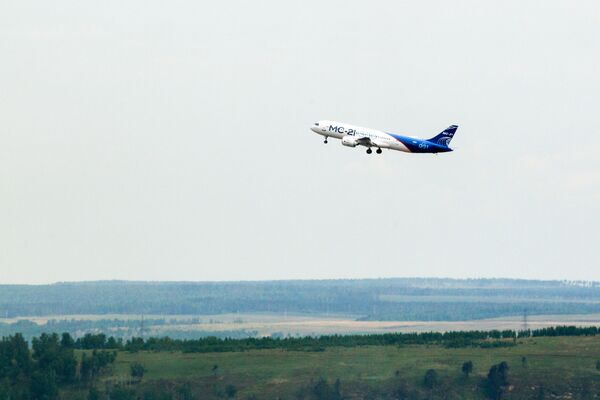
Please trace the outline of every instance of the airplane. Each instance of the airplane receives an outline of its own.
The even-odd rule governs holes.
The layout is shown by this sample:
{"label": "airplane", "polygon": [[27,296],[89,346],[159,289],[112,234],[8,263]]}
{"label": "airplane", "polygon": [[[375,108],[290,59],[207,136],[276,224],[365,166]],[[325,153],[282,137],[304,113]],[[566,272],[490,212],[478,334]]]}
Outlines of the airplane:
{"label": "airplane", "polygon": [[451,125],[439,134],[429,139],[422,139],[414,137],[400,135],[338,122],[326,120],[322,120],[314,123],[310,130],[325,137],[324,142],[327,145],[329,136],[341,140],[342,145],[350,147],[363,146],[367,147],[366,153],[371,155],[373,146],[380,155],[383,148],[413,153],[440,153],[453,151],[449,146],[450,142],[458,128],[458,125]]}

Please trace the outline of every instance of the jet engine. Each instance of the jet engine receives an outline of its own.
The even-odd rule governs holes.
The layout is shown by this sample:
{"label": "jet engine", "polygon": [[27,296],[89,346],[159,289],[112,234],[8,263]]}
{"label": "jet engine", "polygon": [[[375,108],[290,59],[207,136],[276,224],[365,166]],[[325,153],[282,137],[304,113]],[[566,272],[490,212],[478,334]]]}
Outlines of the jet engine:
{"label": "jet engine", "polygon": [[344,146],[352,147],[356,147],[357,143],[357,141],[352,137],[348,135],[343,137],[341,141]]}

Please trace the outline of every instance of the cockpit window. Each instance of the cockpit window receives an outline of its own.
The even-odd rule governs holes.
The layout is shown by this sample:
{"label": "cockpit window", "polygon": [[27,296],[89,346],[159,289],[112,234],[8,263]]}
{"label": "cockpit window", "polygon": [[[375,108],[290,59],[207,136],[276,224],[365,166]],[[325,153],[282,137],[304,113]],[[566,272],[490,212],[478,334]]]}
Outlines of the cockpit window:
{"label": "cockpit window", "polygon": [[317,122],[313,124],[316,126],[319,126],[319,123]]}

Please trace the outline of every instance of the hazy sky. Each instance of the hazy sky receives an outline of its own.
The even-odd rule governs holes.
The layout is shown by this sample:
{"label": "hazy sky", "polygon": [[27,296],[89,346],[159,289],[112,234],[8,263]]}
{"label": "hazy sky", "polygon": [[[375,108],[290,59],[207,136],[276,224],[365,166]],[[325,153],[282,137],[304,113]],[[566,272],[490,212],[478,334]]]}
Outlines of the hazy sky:
{"label": "hazy sky", "polygon": [[[421,276],[600,279],[600,1],[316,1],[54,1],[0,0],[0,283],[23,283],[102,279],[177,280],[220,280]],[[431,138],[450,124],[461,125],[453,141],[456,152],[434,156],[385,151],[381,156],[342,146],[336,139],[326,145],[308,127],[318,119],[333,119],[394,132]]]}

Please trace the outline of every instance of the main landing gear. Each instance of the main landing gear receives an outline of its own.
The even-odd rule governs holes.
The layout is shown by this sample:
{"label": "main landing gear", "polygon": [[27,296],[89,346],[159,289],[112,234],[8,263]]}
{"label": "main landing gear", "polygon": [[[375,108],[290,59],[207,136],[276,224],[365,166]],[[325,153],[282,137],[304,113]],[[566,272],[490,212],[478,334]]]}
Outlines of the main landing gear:
{"label": "main landing gear", "polygon": [[[370,148],[369,147],[366,151],[367,154],[372,154],[372,149]],[[377,148],[376,152],[377,154],[381,154],[382,152],[381,148]]]}

